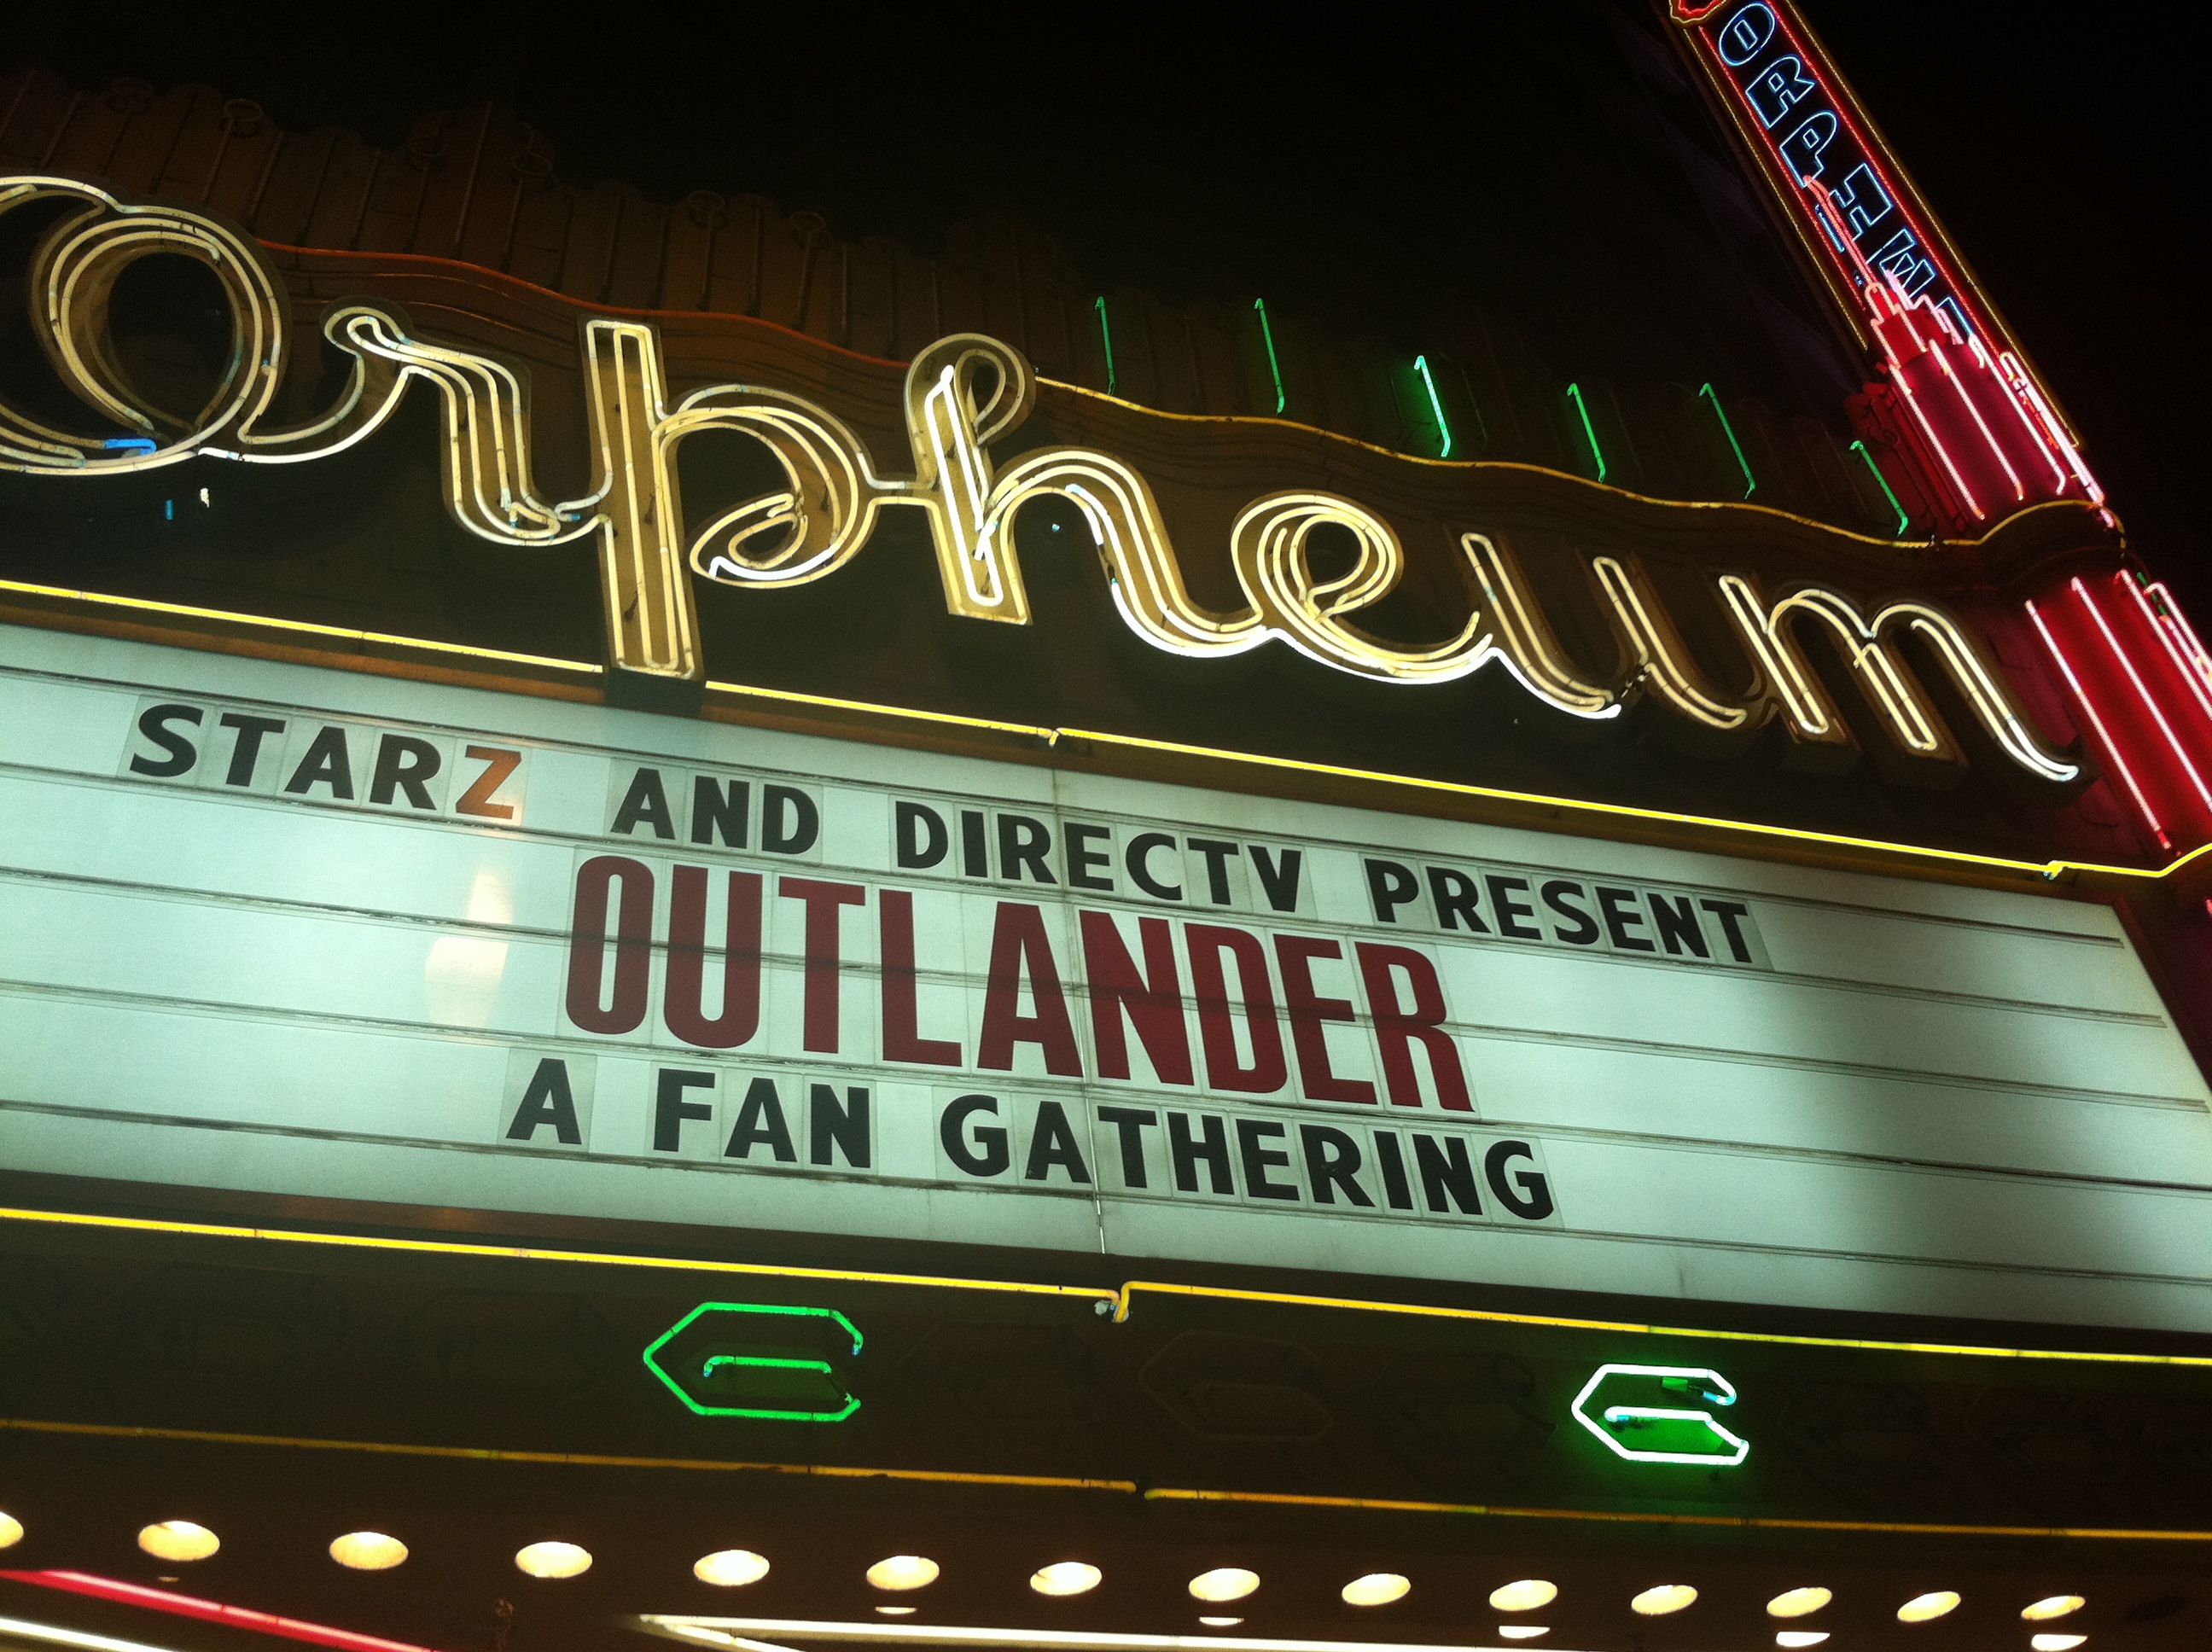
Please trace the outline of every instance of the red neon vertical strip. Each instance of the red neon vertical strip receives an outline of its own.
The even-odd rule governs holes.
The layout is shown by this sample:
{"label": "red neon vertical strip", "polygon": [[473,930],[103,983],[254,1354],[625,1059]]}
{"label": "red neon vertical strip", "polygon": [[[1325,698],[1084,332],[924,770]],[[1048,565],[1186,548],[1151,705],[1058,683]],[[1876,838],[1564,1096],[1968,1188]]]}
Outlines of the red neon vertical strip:
{"label": "red neon vertical strip", "polygon": [[89,1574],[63,1570],[18,1571],[0,1571],[1,1578],[340,1649],[343,1652],[433,1652],[430,1649],[358,1632],[207,1600]]}
{"label": "red neon vertical strip", "polygon": [[2208,811],[2212,813],[2212,792],[2208,790],[2171,726],[2125,652],[2122,649],[2106,619],[2082,581],[2077,577],[2069,582],[2089,613],[2115,659],[2119,663],[2143,705],[2156,723],[2173,756],[2187,775]]}
{"label": "red neon vertical strip", "polygon": [[2112,578],[2131,595],[2147,623],[2160,639],[2172,661],[2191,689],[2201,711],[2212,720],[2212,687],[2209,687],[2201,666],[2185,657],[2172,624],[2154,609],[2144,590],[2124,572]]}
{"label": "red neon vertical strip", "polygon": [[2034,601],[2023,603],[2027,613],[2073,691],[2077,702],[2162,849],[2172,852],[2172,841],[2091,701],[2074,668],[2057,642]]}
{"label": "red neon vertical strip", "polygon": [[2025,502],[2026,492],[2018,473],[2010,464],[1969,392],[1965,380],[1951,365],[1941,343],[1929,344],[1929,353],[1936,358],[1940,370],[1951,386],[1953,393],[1981,432],[1985,446],[2011,481],[2017,501]]}

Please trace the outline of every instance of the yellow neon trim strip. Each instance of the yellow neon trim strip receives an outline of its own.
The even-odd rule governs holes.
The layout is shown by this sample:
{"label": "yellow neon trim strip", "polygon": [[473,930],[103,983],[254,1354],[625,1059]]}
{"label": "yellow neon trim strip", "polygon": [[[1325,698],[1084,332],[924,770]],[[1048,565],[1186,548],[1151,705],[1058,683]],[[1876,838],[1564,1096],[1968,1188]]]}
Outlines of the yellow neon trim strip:
{"label": "yellow neon trim strip", "polygon": [[1986,1345],[1891,1341],[1699,1328],[1305,1295],[1134,1280],[1121,1287],[1115,1317],[1116,1324],[1127,1320],[1137,1291],[1340,1310],[1360,1310],[1431,1318],[1801,1346],[2008,1358],[2212,1368],[2212,1357],[2003,1348]]}
{"label": "yellow neon trim strip", "polygon": [[1143,1491],[1145,1500],[1216,1502],[1405,1512],[1452,1514],[1510,1518],[1796,1531],[1873,1533],[1927,1535],[2053,1538],[2131,1540],[2212,1541],[2212,1531],[2023,1527],[1840,1521],[1637,1511],[1607,1511],[1421,1502],[1404,1500],[1155,1487]]}
{"label": "yellow neon trim strip", "polygon": [[[1087,729],[1027,725],[888,704],[711,681],[706,689],[734,696],[793,703],[1023,736],[1050,747],[1071,738],[1230,763],[1249,764],[1588,815],[1700,828],[1776,841],[1797,841],[2035,876],[2048,883],[2079,872],[2154,882],[2170,877],[2212,851],[2212,842],[2198,847],[2157,869],[2061,859],[2037,862],[1908,843],[1438,780]],[[605,673],[597,665],[340,628],[0,580],[0,591],[80,600],[108,607],[141,610],[519,663],[596,676]]]}
{"label": "yellow neon trim strip", "polygon": [[243,613],[0,579],[0,591],[80,601],[94,604],[301,633],[368,644],[380,644],[503,661],[592,676],[604,675],[602,665],[561,659]]}
{"label": "yellow neon trim strip", "polygon": [[726,1261],[316,1232],[252,1226],[0,1207],[0,1220],[407,1253],[508,1259],[684,1272],[1049,1296],[1115,1303],[1120,1299],[1114,1289]]}
{"label": "yellow neon trim strip", "polygon": [[0,1418],[0,1430],[86,1437],[145,1439],[184,1442],[349,1452],[429,1458],[583,1467],[720,1472],[750,1472],[810,1477],[875,1479],[1038,1489],[1082,1489],[1135,1493],[1134,1482],[1068,1477],[1007,1475],[966,1472],[550,1452],[289,1436],[130,1425],[81,1424],[38,1419]]}
{"label": "yellow neon trim strip", "polygon": [[1058,738],[1058,732],[1034,726],[789,690],[782,690],[709,680],[704,685],[708,691],[743,697],[763,698],[890,717],[933,722],[1036,738],[1051,744]]}
{"label": "yellow neon trim strip", "polygon": [[410,1253],[541,1261],[1055,1297],[1112,1304],[1115,1324],[1127,1321],[1137,1292],[1449,1320],[1811,1347],[2124,1364],[2212,1367],[2212,1357],[2038,1350],[1710,1329],[1138,1280],[1112,1288],[915,1275],[384,1237],[0,1206],[0,1220]]}
{"label": "yellow neon trim strip", "polygon": [[552,1466],[733,1473],[1050,1490],[1090,1490],[1140,1495],[1145,1501],[1212,1502],[1353,1510],[1753,1529],[2018,1538],[2029,1537],[2144,1541],[2212,1541],[2212,1531],[2022,1527],[1835,1521],[1795,1518],[1576,1509],[1188,1488],[1139,1488],[1129,1480],[830,1465],[551,1452],[347,1440],[0,1418],[0,1430],[75,1437],[131,1439]]}

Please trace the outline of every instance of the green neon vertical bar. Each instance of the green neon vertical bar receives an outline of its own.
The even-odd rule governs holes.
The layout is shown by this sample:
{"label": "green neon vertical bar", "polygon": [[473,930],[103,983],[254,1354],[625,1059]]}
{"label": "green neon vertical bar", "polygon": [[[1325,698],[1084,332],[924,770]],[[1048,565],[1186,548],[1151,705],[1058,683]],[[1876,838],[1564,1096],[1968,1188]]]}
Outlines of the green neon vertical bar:
{"label": "green neon vertical bar", "polygon": [[1255,297],[1254,307],[1259,317],[1267,352],[1277,395],[1275,411],[1279,416],[1285,410],[1286,398],[1275,346],[1272,336],[1272,330],[1263,299]]}
{"label": "green neon vertical bar", "polygon": [[1708,382],[1701,387],[1700,396],[1711,403],[1738,464],[1747,484],[1743,497],[1747,500],[1752,497],[1757,486],[1754,476],[1719,398],[1711,384]]}
{"label": "green neon vertical bar", "polygon": [[1096,307],[1100,325],[1108,373],[1108,389],[1109,395],[1116,390],[1116,376],[1107,300],[1103,295],[1096,299]]}
{"label": "green neon vertical bar", "polygon": [[1902,538],[1910,527],[1910,517],[1899,502],[1874,457],[1863,440],[1855,439],[1850,447],[1862,457],[1897,516],[1896,537]]}
{"label": "green neon vertical bar", "polygon": [[1441,435],[1440,458],[1449,458],[1454,439],[1432,375],[1424,355],[1417,356],[1415,367],[1425,386]]}
{"label": "green neon vertical bar", "polygon": [[1584,433],[1597,467],[1597,479],[1602,483],[1607,479],[1607,467],[1584,399],[1577,383],[1571,383],[1567,392],[1576,405]]}

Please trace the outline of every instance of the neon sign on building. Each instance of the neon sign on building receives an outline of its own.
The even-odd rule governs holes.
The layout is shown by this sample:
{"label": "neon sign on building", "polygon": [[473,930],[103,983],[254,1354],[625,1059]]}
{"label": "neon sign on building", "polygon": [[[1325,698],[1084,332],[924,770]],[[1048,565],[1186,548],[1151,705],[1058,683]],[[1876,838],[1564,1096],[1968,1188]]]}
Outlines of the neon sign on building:
{"label": "neon sign on building", "polygon": [[1674,0],[1674,18],[1689,30],[1698,57],[1837,302],[1885,376],[1852,409],[1861,428],[1902,462],[1923,506],[1945,533],[1978,532],[2025,507],[2063,497],[2102,504],[2104,495],[2046,391],[1814,36],[1787,0]]}

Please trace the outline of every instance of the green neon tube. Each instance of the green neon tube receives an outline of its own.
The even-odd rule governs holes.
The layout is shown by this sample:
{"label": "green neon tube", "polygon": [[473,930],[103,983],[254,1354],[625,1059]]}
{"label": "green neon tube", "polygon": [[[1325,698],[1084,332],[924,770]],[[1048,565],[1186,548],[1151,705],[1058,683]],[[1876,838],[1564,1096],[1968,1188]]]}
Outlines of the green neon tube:
{"label": "green neon tube", "polygon": [[1720,422],[1721,426],[1736,459],[1747,484],[1743,496],[1747,501],[1753,496],[1757,484],[1753,472],[1723,405],[1711,384],[1708,382],[1701,387],[1700,396],[1709,401]]}
{"label": "green neon tube", "polygon": [[1452,450],[1453,437],[1436,385],[1424,355],[1417,357],[1415,367],[1425,386],[1441,435],[1440,458],[1449,458]]}
{"label": "green neon tube", "polygon": [[1607,478],[1607,467],[1584,399],[1577,383],[1570,383],[1567,393],[1576,404],[1584,433],[1597,467],[1597,480],[1603,483]]}
{"label": "green neon tube", "polygon": [[1096,307],[1101,329],[1108,371],[1108,389],[1109,395],[1116,390],[1116,376],[1107,300],[1103,295],[1096,300]]}
{"label": "green neon tube", "polygon": [[1863,440],[1854,440],[1850,447],[1862,457],[1897,516],[1896,537],[1902,538],[1909,529],[1910,517],[1899,502],[1874,457]]}
{"label": "green neon tube", "polygon": [[1275,346],[1272,336],[1272,330],[1263,299],[1255,298],[1254,307],[1258,314],[1277,395],[1275,411],[1279,416],[1285,410],[1286,398]]}

